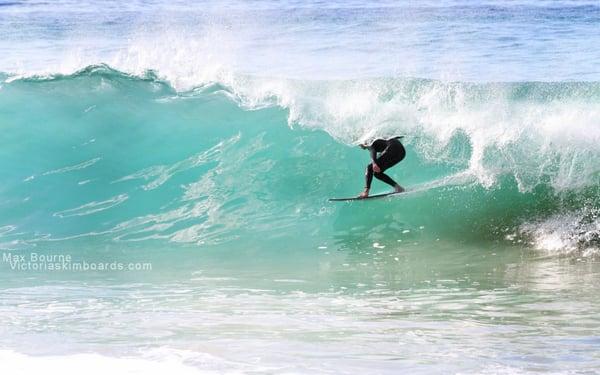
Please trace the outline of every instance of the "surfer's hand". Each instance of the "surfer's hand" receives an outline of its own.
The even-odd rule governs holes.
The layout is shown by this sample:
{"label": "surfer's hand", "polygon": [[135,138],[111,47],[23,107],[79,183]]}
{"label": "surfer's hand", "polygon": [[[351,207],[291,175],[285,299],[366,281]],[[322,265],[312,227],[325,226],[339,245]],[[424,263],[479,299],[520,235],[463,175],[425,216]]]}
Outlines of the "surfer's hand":
{"label": "surfer's hand", "polygon": [[373,171],[376,173],[380,173],[381,171],[380,167],[375,163],[373,161],[372,165],[373,167]]}

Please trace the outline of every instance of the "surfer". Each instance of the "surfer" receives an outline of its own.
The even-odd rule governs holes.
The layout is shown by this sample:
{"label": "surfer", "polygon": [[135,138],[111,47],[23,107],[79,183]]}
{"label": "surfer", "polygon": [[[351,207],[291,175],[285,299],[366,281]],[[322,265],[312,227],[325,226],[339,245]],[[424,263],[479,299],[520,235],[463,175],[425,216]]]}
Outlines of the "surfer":
{"label": "surfer", "polygon": [[403,137],[400,136],[388,139],[375,139],[370,145],[364,144],[359,145],[363,149],[369,149],[372,161],[367,165],[365,176],[366,184],[365,189],[358,197],[363,198],[368,197],[373,176],[382,181],[394,187],[396,193],[404,192],[404,188],[399,185],[391,178],[383,172],[403,160],[406,154],[405,148],[399,140]]}

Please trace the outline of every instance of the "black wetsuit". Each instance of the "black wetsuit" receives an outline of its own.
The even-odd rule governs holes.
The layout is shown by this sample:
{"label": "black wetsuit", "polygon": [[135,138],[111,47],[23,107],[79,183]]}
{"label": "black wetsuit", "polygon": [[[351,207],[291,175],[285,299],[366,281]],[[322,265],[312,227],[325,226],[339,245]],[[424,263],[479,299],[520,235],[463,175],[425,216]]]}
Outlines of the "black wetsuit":
{"label": "black wetsuit", "polygon": [[[370,189],[373,176],[382,181],[392,186],[396,186],[398,184],[387,175],[382,172],[393,166],[405,158],[406,152],[404,147],[398,138],[402,137],[396,137],[388,140],[380,139],[376,139],[368,148],[371,154],[372,163],[370,163],[367,167],[365,175],[366,183],[366,188]],[[374,173],[373,168],[373,163],[377,164],[381,171],[378,173]],[[381,154],[377,157],[377,153]]]}

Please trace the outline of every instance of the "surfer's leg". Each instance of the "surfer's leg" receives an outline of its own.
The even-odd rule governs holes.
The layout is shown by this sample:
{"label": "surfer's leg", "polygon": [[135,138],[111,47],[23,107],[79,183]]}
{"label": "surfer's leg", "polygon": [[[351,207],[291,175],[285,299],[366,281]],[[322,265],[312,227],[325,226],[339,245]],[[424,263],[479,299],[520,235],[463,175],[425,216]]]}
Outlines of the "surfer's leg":
{"label": "surfer's leg", "polygon": [[401,143],[397,142],[391,146],[377,158],[377,165],[381,168],[381,173],[397,164],[405,158],[406,152],[404,148]]}
{"label": "surfer's leg", "polygon": [[394,191],[397,193],[403,192],[406,190],[405,189],[394,181],[394,180],[384,173],[380,172],[381,173],[375,173],[374,176],[378,179],[388,184],[393,187],[394,187]]}
{"label": "surfer's leg", "polygon": [[375,173],[374,176],[378,179],[392,186],[393,187],[399,186],[394,180],[384,173],[382,172],[378,173]]}
{"label": "surfer's leg", "polygon": [[376,178],[394,187],[395,192],[403,192],[405,189],[398,184],[391,178],[383,172],[388,169],[400,162],[404,158],[405,154],[404,149],[400,147],[400,149],[389,152],[383,153],[377,160],[377,164],[380,168],[381,172],[374,174]]}
{"label": "surfer's leg", "polygon": [[377,160],[377,164],[380,168],[382,172],[394,166],[404,159],[405,153],[395,150],[391,151],[387,151],[380,155],[380,156]]}

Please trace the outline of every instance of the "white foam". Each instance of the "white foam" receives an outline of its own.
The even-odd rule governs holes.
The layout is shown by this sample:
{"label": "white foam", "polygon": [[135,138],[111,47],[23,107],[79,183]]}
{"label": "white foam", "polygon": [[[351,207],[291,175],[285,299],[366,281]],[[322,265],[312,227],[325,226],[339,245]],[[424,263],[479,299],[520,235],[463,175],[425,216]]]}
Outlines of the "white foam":
{"label": "white foam", "polygon": [[536,249],[555,254],[564,255],[575,253],[585,256],[593,256],[599,254],[598,241],[600,237],[600,217],[589,210],[579,210],[581,211],[555,215],[540,222],[530,223],[526,223],[521,226],[520,232],[531,238],[531,242]]}
{"label": "white foam", "polygon": [[130,198],[127,194],[120,194],[106,200],[98,202],[99,201],[93,201],[74,208],[68,209],[53,213],[53,216],[64,218],[75,216],[83,216],[92,214],[112,208],[121,204]]}
{"label": "white foam", "polygon": [[101,157],[97,157],[84,162],[82,162],[76,165],[68,166],[57,169],[52,170],[42,173],[43,176],[70,172],[87,168],[95,164],[102,159]]}
{"label": "white foam", "polygon": [[132,374],[159,375],[171,373],[184,375],[236,373],[235,372],[198,369],[183,363],[187,358],[183,355],[170,355],[159,357],[150,354],[149,358],[135,357],[111,357],[93,353],[46,356],[32,356],[19,353],[9,350],[0,350],[0,370],[4,373],[14,375],[24,375],[44,373],[49,373],[65,375],[78,375],[82,373],[90,375],[104,375],[108,373],[118,375]]}
{"label": "white foam", "polygon": [[519,89],[512,85],[480,85],[397,79],[319,82],[240,77],[225,82],[241,105],[252,108],[275,104],[289,109],[288,124],[321,129],[343,142],[354,144],[378,137],[407,134],[406,142],[413,145],[422,158],[432,163],[442,162],[451,164],[462,163],[447,150],[457,144],[456,137],[463,135],[468,143],[462,164],[468,174],[474,176],[481,185],[491,188],[502,175],[513,175],[521,192],[530,191],[539,184],[548,182],[557,191],[579,189],[598,184],[600,168],[597,161],[600,156],[600,108],[596,102],[578,96],[575,88],[569,89],[560,84],[554,84],[554,90],[567,91],[562,99],[537,99],[533,93],[531,98],[513,99]]}

